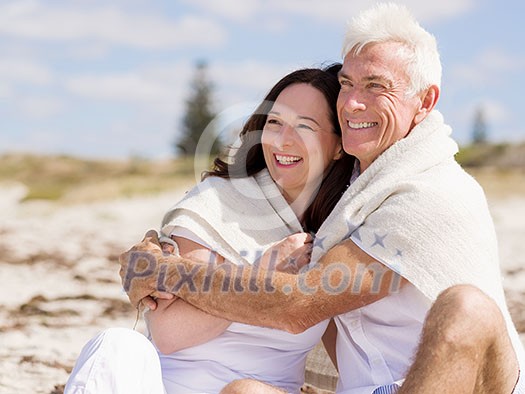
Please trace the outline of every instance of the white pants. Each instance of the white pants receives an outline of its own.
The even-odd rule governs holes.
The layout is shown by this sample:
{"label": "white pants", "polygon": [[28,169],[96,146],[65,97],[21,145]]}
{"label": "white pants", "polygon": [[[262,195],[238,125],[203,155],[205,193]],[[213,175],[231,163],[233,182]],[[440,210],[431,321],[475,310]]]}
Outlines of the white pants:
{"label": "white pants", "polygon": [[144,335],[130,329],[122,328],[110,328],[100,333],[89,341],[84,347],[66,384],[64,394],[165,394],[159,357],[154,346]]}

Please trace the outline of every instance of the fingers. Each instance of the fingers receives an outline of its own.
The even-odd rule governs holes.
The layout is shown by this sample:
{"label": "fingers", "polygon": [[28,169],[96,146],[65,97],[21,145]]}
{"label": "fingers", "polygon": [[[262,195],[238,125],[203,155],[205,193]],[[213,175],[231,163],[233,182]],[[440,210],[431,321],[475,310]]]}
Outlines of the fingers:
{"label": "fingers", "polygon": [[308,244],[313,243],[313,237],[310,233],[300,232],[301,233],[296,233],[289,236],[288,238],[294,242],[298,243],[299,244]]}
{"label": "fingers", "polygon": [[170,244],[166,243],[161,243],[162,252],[168,254],[173,254],[175,250],[174,246]]}
{"label": "fingers", "polygon": [[304,255],[299,258],[297,262],[297,269],[299,270],[310,263],[310,256],[308,256]]}
{"label": "fingers", "polygon": [[178,245],[175,240],[170,237],[165,236],[161,236],[159,239],[160,244],[162,248],[163,253],[167,254],[171,254],[180,255]]}
{"label": "fingers", "polygon": [[175,298],[175,295],[171,293],[159,291],[154,291],[156,292],[152,293],[152,296],[159,299],[170,300]]}
{"label": "fingers", "polygon": [[306,234],[305,238],[304,243],[307,244],[313,243],[314,237],[311,233],[303,233]]}
{"label": "fingers", "polygon": [[300,248],[296,251],[298,253],[294,253],[294,257],[296,258],[296,262],[297,270],[298,272],[301,268],[310,263],[312,250],[313,249],[312,244],[306,244]]}
{"label": "fingers", "polygon": [[142,298],[141,302],[143,305],[153,311],[156,310],[157,306],[157,301],[156,303],[155,299],[150,296],[149,296]]}
{"label": "fingers", "polygon": [[158,234],[156,230],[148,230],[145,235],[143,241],[144,242],[148,242],[153,243],[159,246],[160,249],[160,244]]}

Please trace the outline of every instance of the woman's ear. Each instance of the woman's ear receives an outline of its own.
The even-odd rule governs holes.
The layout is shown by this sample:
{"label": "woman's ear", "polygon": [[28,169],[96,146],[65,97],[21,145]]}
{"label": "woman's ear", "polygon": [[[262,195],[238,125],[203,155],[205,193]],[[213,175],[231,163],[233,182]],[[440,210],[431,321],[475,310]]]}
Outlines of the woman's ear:
{"label": "woman's ear", "polygon": [[414,119],[414,123],[418,124],[426,118],[429,113],[433,110],[439,98],[440,91],[438,85],[431,85],[423,94],[421,98],[421,103],[420,107],[416,113]]}
{"label": "woman's ear", "polygon": [[334,162],[335,160],[339,160],[342,157],[344,152],[343,148],[341,144],[339,144],[339,148],[333,158]]}

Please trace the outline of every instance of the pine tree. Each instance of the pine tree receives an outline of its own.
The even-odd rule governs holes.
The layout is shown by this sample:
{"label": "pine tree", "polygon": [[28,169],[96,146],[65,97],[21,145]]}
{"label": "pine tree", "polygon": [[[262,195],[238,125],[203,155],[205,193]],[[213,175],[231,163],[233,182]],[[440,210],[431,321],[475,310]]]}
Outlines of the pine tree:
{"label": "pine tree", "polygon": [[472,135],[472,140],[473,144],[483,144],[487,142],[487,126],[485,118],[485,114],[482,107],[480,105],[475,112],[474,121]]}
{"label": "pine tree", "polygon": [[186,111],[182,121],[182,133],[180,139],[175,143],[176,152],[184,156],[191,156],[195,155],[196,148],[203,132],[207,127],[210,133],[208,138],[215,138],[210,154],[217,154],[220,148],[221,143],[217,135],[217,131],[211,128],[210,124],[217,114],[213,110],[212,100],[213,86],[207,77],[207,64],[204,62],[197,62],[194,77],[191,83],[191,91],[190,95],[186,101]]}

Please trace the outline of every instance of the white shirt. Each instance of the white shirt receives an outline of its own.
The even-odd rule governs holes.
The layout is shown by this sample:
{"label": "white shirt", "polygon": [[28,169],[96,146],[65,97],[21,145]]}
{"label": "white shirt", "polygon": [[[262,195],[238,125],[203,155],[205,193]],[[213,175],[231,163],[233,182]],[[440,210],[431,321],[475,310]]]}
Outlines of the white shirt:
{"label": "white shirt", "polygon": [[338,330],[336,346],[339,371],[339,379],[337,389],[337,394],[371,394],[378,387],[396,382],[401,384],[412,362],[414,354],[418,344],[425,317],[431,305],[431,301],[411,284],[407,283],[399,291],[369,305],[336,317],[335,320]]}
{"label": "white shirt", "polygon": [[[329,322],[320,323],[300,334],[294,335],[280,330],[258,327],[234,322],[219,336],[205,343],[167,355],[159,354],[162,370],[164,385],[168,394],[183,393],[217,393],[227,384],[236,379],[253,378],[285,389],[292,393],[298,393],[304,381],[305,361],[307,353],[318,343]],[[206,247],[206,243],[186,228],[176,227],[171,234],[189,239]]]}

